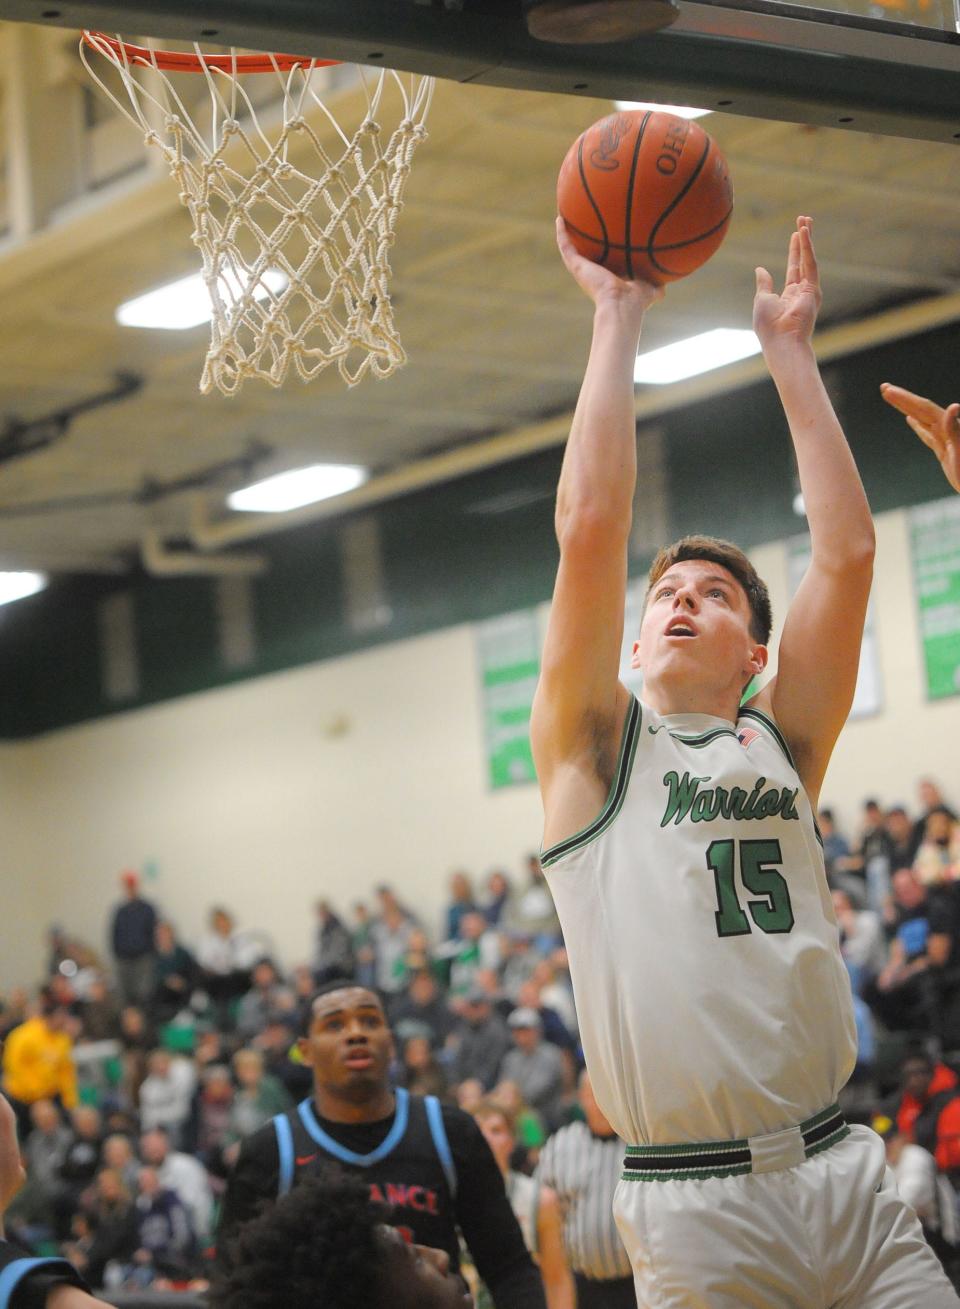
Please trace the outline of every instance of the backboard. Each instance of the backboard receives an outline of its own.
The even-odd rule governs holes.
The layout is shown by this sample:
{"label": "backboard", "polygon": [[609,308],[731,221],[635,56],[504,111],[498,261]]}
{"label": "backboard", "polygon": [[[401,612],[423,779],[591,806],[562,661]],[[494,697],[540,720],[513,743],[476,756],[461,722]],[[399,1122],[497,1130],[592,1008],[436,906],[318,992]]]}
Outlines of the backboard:
{"label": "backboard", "polygon": [[0,18],[227,45],[316,56],[432,74],[451,80],[592,96],[698,105],[737,114],[938,141],[960,142],[960,0],[813,0],[804,4],[776,0],[677,0],[678,21],[656,34],[614,44],[556,45],[536,40],[528,34],[520,0],[242,0],[213,4],[187,0],[0,0]]}

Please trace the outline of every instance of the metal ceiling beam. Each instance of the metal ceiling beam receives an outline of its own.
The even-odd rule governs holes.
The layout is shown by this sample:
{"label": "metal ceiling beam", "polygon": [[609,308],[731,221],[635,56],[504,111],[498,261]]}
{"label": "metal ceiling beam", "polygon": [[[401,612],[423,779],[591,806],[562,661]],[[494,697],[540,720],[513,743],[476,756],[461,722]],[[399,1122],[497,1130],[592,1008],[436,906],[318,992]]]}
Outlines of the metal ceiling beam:
{"label": "metal ceiling beam", "polygon": [[679,0],[680,17],[673,26],[646,38],[604,45],[556,46],[531,39],[516,0],[474,0],[468,4],[427,4],[398,0],[236,0],[229,5],[198,5],[194,0],[11,0],[0,0],[0,17],[70,27],[95,27],[196,41],[211,40],[257,50],[276,50],[436,74],[449,79],[596,97],[634,99],[640,86],[649,100],[726,108],[741,115],[811,123],[952,143],[960,140],[960,75],[950,34],[767,0]]}
{"label": "metal ceiling beam", "polygon": [[254,554],[199,555],[192,551],[180,549],[170,549],[164,543],[161,533],[155,529],[151,529],[144,535],[141,545],[141,561],[146,572],[152,576],[162,577],[181,576],[261,576],[267,571],[268,561],[265,556]]}

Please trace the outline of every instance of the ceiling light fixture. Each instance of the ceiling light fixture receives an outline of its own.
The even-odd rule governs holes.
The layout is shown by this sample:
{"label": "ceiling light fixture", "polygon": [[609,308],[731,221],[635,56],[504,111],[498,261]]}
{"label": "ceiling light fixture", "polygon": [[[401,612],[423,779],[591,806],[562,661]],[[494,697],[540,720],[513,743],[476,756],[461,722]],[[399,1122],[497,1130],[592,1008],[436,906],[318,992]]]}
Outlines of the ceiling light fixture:
{"label": "ceiling light fixture", "polygon": [[331,464],[315,464],[274,475],[228,495],[227,504],[231,509],[255,512],[283,512],[342,494],[354,489],[367,479],[368,470],[360,466]]}
{"label": "ceiling light fixture", "polygon": [[32,571],[0,571],[0,605],[10,603],[34,594],[44,589],[48,583],[48,577],[44,573]]}
{"label": "ceiling light fixture", "polygon": [[664,112],[688,119],[696,119],[711,114],[713,110],[686,106],[680,106],[650,102],[640,102],[621,100],[615,100],[614,103],[617,108],[623,110],[647,110]]}
{"label": "ceiling light fixture", "polygon": [[755,333],[748,329],[717,328],[637,356],[634,373],[635,384],[667,384],[682,380],[752,356],[760,352],[761,346]]}
{"label": "ceiling light fixture", "polygon": [[[116,311],[116,321],[125,326],[171,330],[185,330],[211,320],[211,303],[209,290],[201,274],[194,274],[162,286],[121,304]],[[289,282],[285,275],[275,270],[266,270],[252,288],[252,293],[257,302],[266,299],[271,293],[280,294]],[[242,297],[241,290],[242,284],[232,272],[225,271],[219,278],[221,293],[224,299],[236,304]]]}

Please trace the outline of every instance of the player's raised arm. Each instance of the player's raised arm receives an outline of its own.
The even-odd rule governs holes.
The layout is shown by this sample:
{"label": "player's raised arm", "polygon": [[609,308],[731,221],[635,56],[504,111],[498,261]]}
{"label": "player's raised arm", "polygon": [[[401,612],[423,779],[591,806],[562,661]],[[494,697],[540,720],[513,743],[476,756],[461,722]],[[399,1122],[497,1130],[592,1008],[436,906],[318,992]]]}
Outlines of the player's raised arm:
{"label": "player's raised arm", "polygon": [[781,637],[776,678],[757,697],[758,706],[770,708],[791,746],[803,784],[815,805],[834,743],[846,719],[854,693],[866,609],[872,577],[874,532],[870,510],[854,460],[820,377],[811,342],[821,295],[809,217],[801,217],[791,238],[783,292],[776,294],[770,273],[758,268],[753,321],[790,427],[811,538],[812,561],[790,607]]}
{"label": "player's raised arm", "polygon": [[558,244],[567,269],[595,305],[593,335],[589,358],[566,449],[558,488],[555,523],[560,550],[560,561],[531,726],[532,743],[549,826],[557,788],[569,777],[570,767],[596,777],[595,756],[607,737],[615,757],[619,723],[627,702],[618,674],[627,568],[627,548],[636,478],[634,366],[644,315],[649,305],[663,294],[661,289],[644,282],[622,280],[606,269],[579,256],[571,243],[561,220],[557,220]]}
{"label": "player's raised arm", "polygon": [[880,388],[883,399],[903,414],[910,428],[935,454],[949,483],[956,491],[960,492],[960,403],[955,402],[944,408],[933,401],[888,383],[883,383]]}

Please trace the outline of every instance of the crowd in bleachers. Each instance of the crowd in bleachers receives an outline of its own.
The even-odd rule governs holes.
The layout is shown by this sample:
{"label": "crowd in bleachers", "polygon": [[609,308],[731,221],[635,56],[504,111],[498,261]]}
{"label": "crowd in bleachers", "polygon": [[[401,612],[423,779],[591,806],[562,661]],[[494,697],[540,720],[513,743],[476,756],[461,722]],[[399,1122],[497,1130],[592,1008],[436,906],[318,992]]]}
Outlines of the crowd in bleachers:
{"label": "crowd in bleachers", "polygon": [[[452,874],[442,923],[425,922],[390,885],[378,886],[374,906],[359,902],[341,915],[328,899],[317,902],[314,957],[285,968],[260,933],[236,924],[225,906],[210,909],[207,929],[196,941],[183,942],[132,872],[122,875],[122,898],[111,913],[106,958],[62,927],[51,927],[46,975],[40,987],[12,990],[0,998],[4,1089],[17,1113],[29,1181],[7,1214],[8,1232],[39,1253],[65,1252],[93,1285],[116,1289],[201,1286],[209,1271],[217,1208],[241,1139],[311,1092],[311,1075],[296,1049],[315,988],[341,976],[380,991],[396,1037],[395,1083],[473,1108],[501,1104],[517,1141],[513,1167],[530,1173],[549,1134],[578,1115],[577,1076],[582,1057],[570,978],[554,906],[535,855],[517,879],[495,869],[477,886],[465,871]],[[919,813],[867,800],[858,832],[844,834],[826,809],[819,816],[829,880],[856,1006],[860,1054],[842,1104],[849,1117],[873,1123],[887,1141],[888,1158],[938,1253],[952,1267],[960,1182],[960,823],[933,783],[923,782]]]}

